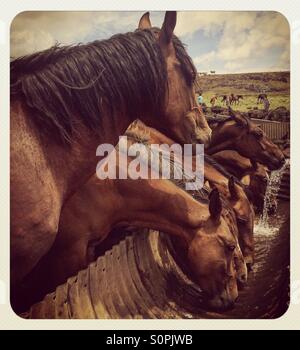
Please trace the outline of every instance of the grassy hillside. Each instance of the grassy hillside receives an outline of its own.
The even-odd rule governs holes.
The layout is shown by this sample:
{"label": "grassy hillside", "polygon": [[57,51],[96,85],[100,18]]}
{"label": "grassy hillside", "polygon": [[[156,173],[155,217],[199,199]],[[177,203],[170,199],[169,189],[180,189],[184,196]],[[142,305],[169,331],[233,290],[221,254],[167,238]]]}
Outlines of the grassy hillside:
{"label": "grassy hillside", "polygon": [[[252,108],[257,107],[263,110],[263,105],[257,105],[256,102],[258,93],[267,93],[270,103],[270,110],[282,106],[290,110],[290,72],[267,72],[265,73],[254,73],[232,74],[217,74],[213,75],[199,76],[197,82],[197,91],[202,91],[205,103],[210,106],[209,102],[211,97],[216,94],[221,95],[232,94],[240,94],[244,97],[239,106],[233,107],[241,111],[246,111]],[[220,97],[215,105],[222,105]]]}

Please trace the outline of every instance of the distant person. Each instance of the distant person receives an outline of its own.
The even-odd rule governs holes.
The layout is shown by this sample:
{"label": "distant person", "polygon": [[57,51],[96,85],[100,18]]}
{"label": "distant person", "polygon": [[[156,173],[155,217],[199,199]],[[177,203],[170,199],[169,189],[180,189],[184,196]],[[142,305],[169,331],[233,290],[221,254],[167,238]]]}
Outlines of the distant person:
{"label": "distant person", "polygon": [[236,98],[236,102],[239,106],[240,100],[243,100],[243,96],[241,95],[237,95]]}
{"label": "distant person", "polygon": [[199,105],[202,106],[204,101],[202,94],[203,93],[199,93],[198,96],[197,100],[198,100]]}
{"label": "distant person", "polygon": [[267,113],[269,112],[270,104],[270,103],[267,97],[264,97],[263,100],[264,108],[264,112]]}
{"label": "distant person", "polygon": [[217,100],[218,96],[216,95],[214,95],[210,100],[211,105],[213,108]]}
{"label": "distant person", "polygon": [[267,98],[267,94],[263,93],[262,93],[258,95],[257,100],[257,104],[262,103],[263,103],[264,99]]}

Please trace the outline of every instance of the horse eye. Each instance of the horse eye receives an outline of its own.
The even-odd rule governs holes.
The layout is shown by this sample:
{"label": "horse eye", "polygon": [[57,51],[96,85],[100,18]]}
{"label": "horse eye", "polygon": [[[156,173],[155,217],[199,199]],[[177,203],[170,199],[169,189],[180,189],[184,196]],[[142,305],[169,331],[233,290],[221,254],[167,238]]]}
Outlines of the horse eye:
{"label": "horse eye", "polygon": [[230,251],[233,252],[236,248],[237,247],[233,244],[230,244],[227,246]]}

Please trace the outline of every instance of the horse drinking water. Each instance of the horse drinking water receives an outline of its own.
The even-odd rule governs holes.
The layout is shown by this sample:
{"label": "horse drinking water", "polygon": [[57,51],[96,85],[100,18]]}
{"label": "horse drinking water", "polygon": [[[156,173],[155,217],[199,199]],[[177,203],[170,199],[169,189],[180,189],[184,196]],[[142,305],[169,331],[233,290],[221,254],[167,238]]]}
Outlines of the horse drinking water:
{"label": "horse drinking water", "polygon": [[211,155],[224,150],[235,150],[243,156],[266,166],[271,170],[280,169],[285,162],[285,156],[278,146],[273,143],[267,136],[262,129],[255,125],[249,118],[243,116],[238,112],[234,112],[229,106],[230,117],[218,123],[213,129],[212,137],[210,145],[206,152],[207,154]]}
{"label": "horse drinking water", "polygon": [[[167,234],[179,238],[178,242],[179,248],[192,272],[197,283],[205,294],[207,303],[212,307],[223,310],[233,305],[237,297],[237,281],[241,280],[246,281],[247,275],[246,265],[237,240],[237,225],[233,211],[226,203],[221,201],[218,191],[214,190],[208,199],[208,194],[205,190],[196,192],[194,198],[171,180],[157,179],[110,179],[100,180],[95,175],[71,197],[64,207],[61,215],[58,234],[55,242],[48,253],[42,258],[34,269],[25,279],[25,289],[18,292],[16,302],[20,302],[24,305],[24,299],[37,301],[80,270],[86,268],[96,257],[91,254],[93,246],[98,245],[108,236],[113,229],[127,227],[150,228],[162,231]],[[118,147],[116,155],[121,161],[117,162],[118,171],[125,170],[132,159],[128,156],[128,162],[122,162],[123,158],[119,155],[125,150]],[[145,135],[145,128],[142,134],[135,129],[136,138],[141,139],[141,135]],[[136,142],[132,137],[130,143]],[[108,159],[114,156],[112,152]],[[99,294],[104,293],[99,289]]]}

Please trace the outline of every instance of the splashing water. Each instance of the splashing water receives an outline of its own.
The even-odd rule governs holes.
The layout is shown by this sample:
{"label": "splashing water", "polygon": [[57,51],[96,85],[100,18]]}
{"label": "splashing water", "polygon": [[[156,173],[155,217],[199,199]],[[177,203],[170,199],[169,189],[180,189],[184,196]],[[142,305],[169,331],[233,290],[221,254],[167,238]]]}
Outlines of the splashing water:
{"label": "splashing water", "polygon": [[277,205],[277,196],[281,185],[281,181],[284,174],[290,163],[289,159],[287,159],[283,166],[279,169],[271,172],[271,173],[265,195],[264,202],[263,212],[258,222],[255,226],[255,231],[261,235],[274,234],[278,232],[279,228],[270,225],[270,211],[273,215],[276,213]]}

